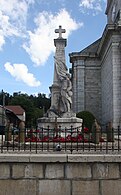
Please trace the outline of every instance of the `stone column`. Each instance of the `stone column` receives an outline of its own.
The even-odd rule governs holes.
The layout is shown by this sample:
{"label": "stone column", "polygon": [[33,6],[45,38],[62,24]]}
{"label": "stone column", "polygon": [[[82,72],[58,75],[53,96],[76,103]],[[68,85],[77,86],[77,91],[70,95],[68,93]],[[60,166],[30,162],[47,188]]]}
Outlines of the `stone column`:
{"label": "stone column", "polygon": [[[65,69],[66,68],[65,57],[65,49],[67,40],[63,38],[62,37],[62,33],[63,33],[66,31],[60,27],[62,26],[59,26],[59,29],[57,29],[56,28],[55,33],[59,33],[59,37],[56,39],[54,39],[54,44],[56,48],[55,55],[55,60],[56,60],[60,63],[61,61],[62,67],[63,65]],[[54,65],[54,73],[53,84],[50,88],[51,94],[51,108],[49,109],[53,109],[54,108],[57,112],[59,109],[59,105],[58,101],[59,103],[60,93],[60,84],[58,79],[56,67],[56,62]]]}
{"label": "stone column", "polygon": [[96,118],[92,127],[92,142],[96,143],[94,144],[99,144],[100,138],[100,127],[97,122],[96,120]]}
{"label": "stone column", "polygon": [[[112,121],[114,129],[115,128],[117,128],[117,126],[119,123],[121,115],[121,99],[120,101],[121,93],[121,78],[120,80],[121,76],[121,51],[119,43],[120,37],[117,36],[113,41],[112,46],[112,61],[113,65],[112,69],[113,67],[112,73],[113,71],[113,78],[111,78],[113,82],[113,87],[112,85],[113,93],[111,94],[113,109],[113,111],[112,114],[114,116],[107,121]],[[113,117],[113,121],[112,119]]]}
{"label": "stone column", "polygon": [[107,132],[107,141],[109,142],[113,142],[114,140],[114,130],[112,124],[112,122],[109,122],[108,125],[107,130],[106,134]]}
{"label": "stone column", "polygon": [[73,94],[72,101],[72,108],[73,112],[75,112],[76,114],[77,110],[77,76],[76,78],[77,72],[77,65],[74,61],[73,66],[73,72],[72,85]]}
{"label": "stone column", "polygon": [[25,142],[25,124],[22,120],[19,125],[20,135],[19,133],[20,139],[19,138],[20,142]]}
{"label": "stone column", "polygon": [[84,60],[78,60],[77,63],[77,78],[76,78],[78,82],[77,83],[77,108],[76,112],[79,112],[85,110],[85,67]]}
{"label": "stone column", "polygon": [[8,121],[6,126],[5,137],[5,141],[11,141],[12,137],[12,126],[14,125],[9,122],[11,121]]}

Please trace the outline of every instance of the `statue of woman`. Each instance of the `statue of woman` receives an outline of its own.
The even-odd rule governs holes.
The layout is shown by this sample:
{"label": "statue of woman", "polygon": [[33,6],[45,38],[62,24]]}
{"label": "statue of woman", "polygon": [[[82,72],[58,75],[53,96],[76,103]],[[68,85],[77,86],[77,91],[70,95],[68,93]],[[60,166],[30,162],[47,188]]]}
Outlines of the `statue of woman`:
{"label": "statue of woman", "polygon": [[70,74],[68,73],[66,65],[62,61],[55,58],[55,62],[56,72],[58,77],[60,89],[60,108],[61,112],[66,113],[66,112],[70,112],[71,111],[72,99],[72,84],[70,78]]}

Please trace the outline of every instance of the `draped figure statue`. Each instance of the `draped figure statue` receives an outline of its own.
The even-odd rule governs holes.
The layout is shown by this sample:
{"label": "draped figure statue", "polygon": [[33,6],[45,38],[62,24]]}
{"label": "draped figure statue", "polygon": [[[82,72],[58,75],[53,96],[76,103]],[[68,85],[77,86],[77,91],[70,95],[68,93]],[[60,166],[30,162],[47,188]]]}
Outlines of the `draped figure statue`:
{"label": "draped figure statue", "polygon": [[70,79],[70,75],[67,70],[67,68],[64,62],[62,62],[59,58],[58,60],[55,56],[55,70],[57,75],[59,87],[60,87],[60,94],[59,101],[58,103],[60,108],[60,112],[64,113],[69,112],[71,111],[72,101],[72,84]]}

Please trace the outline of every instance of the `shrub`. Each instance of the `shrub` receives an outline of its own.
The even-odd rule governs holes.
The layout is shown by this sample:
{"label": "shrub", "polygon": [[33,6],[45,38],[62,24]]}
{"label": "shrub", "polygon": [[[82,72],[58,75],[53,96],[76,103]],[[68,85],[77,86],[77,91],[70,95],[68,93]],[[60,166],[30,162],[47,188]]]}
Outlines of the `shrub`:
{"label": "shrub", "polygon": [[84,119],[83,120],[83,127],[85,127],[89,129],[90,131],[92,127],[92,125],[94,122],[95,117],[94,116],[91,112],[87,111],[83,111],[78,113],[77,112],[77,117],[80,118]]}

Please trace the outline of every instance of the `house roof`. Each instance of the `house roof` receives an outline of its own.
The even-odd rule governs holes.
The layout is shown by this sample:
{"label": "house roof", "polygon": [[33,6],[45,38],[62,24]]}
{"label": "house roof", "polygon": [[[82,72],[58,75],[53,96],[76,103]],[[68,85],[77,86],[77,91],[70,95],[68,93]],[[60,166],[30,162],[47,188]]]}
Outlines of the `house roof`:
{"label": "house roof", "polygon": [[6,108],[12,111],[17,115],[24,115],[22,114],[26,111],[20,106],[18,105],[12,106],[14,105],[8,105],[10,106],[5,106]]}
{"label": "house roof", "polygon": [[14,120],[19,121],[20,121],[20,120],[14,112],[8,109],[6,109],[5,112],[8,117],[10,120],[11,121],[16,121]]}
{"label": "house roof", "polygon": [[0,107],[2,110],[5,109],[5,113],[9,120],[14,123],[16,121],[20,122],[20,120],[16,114],[10,109],[6,107],[3,107],[1,104]]}

